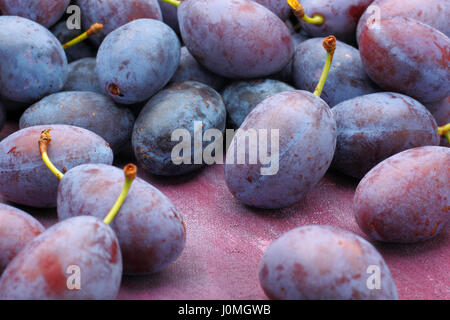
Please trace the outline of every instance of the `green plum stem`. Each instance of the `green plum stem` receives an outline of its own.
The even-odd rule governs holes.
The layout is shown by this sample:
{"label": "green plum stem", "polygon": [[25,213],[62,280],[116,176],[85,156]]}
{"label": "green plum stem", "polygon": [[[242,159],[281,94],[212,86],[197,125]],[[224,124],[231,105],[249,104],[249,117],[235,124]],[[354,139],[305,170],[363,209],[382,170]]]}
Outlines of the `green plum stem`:
{"label": "green plum stem", "polygon": [[311,17],[310,17],[305,14],[305,10],[302,4],[299,3],[298,0],[287,0],[287,2],[293,11],[295,16],[307,23],[317,25],[322,25],[325,21],[324,17],[323,16],[319,14],[315,14]]}
{"label": "green plum stem", "polygon": [[102,31],[103,27],[103,25],[98,23],[95,23],[85,32],[79,36],[72,40],[64,44],[63,45],[63,49],[67,49],[83,41],[92,35],[97,34]]}
{"label": "green plum stem", "polygon": [[42,130],[40,137],[39,142],[38,142],[40,154],[43,161],[49,169],[58,179],[62,179],[64,175],[63,173],[56,168],[49,158],[47,152],[48,145],[49,145],[51,141],[50,130],[52,129],[47,129],[43,131]]}
{"label": "green plum stem", "polygon": [[137,175],[137,167],[133,164],[127,164],[124,168],[125,181],[121,192],[114,205],[102,222],[109,225],[115,217],[119,211],[123,204],[127,196],[133,182]]}
{"label": "green plum stem", "polygon": [[172,5],[176,7],[178,7],[180,5],[181,1],[177,0],[161,0],[164,2]]}
{"label": "green plum stem", "polygon": [[327,52],[327,56],[323,70],[318,84],[313,94],[320,98],[322,92],[329,72],[333,59],[334,54],[336,47],[336,38],[333,36],[329,36],[324,39],[323,44],[324,47]]}

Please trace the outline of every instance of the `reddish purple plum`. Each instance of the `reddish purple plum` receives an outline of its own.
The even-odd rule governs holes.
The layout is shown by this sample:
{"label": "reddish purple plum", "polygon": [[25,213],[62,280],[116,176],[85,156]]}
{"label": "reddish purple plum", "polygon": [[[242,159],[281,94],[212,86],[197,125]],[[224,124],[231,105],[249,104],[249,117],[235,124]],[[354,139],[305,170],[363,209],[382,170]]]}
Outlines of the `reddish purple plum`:
{"label": "reddish purple plum", "polygon": [[450,15],[450,1],[434,0],[428,0],[425,2],[422,0],[375,0],[367,9],[361,17],[358,23],[357,30],[357,38],[358,40],[365,25],[372,23],[374,19],[383,18],[389,18],[398,16],[402,16],[414,19],[429,25],[434,28],[439,30],[448,36],[450,36],[450,21],[448,18]]}
{"label": "reddish purple plum", "polygon": [[76,0],[75,3],[81,8],[82,14],[82,20],[83,26],[86,30],[95,23],[99,23],[103,24],[103,30],[98,34],[89,38],[95,45],[100,46],[101,43],[108,34],[120,27],[134,20],[147,18],[162,21],[162,15],[160,7],[157,0],[129,0],[125,1],[121,0],[94,1],[90,0]]}
{"label": "reddish purple plum", "polygon": [[362,179],[357,188],[354,198],[354,212],[357,222],[362,230],[372,238],[379,241],[388,242],[408,243],[422,241],[432,238],[445,231],[450,220],[450,189],[448,185],[450,178],[450,148],[435,146],[425,146],[404,151],[385,160],[375,167]]}
{"label": "reddish purple plum", "polygon": [[[391,273],[383,258],[373,245],[362,238],[350,232],[331,226],[312,225],[299,227],[286,233],[272,243],[263,256],[259,265],[259,277],[260,283],[266,294],[270,299],[287,300],[390,300],[398,298],[396,286]],[[380,280],[377,287],[377,280],[370,279],[378,269]]]}
{"label": "reddish purple plum", "polygon": [[366,9],[372,2],[374,0],[302,0],[298,1],[303,5],[306,14],[310,17],[314,16],[316,14],[322,15],[325,20],[323,24],[319,25],[310,24],[303,21],[300,21],[302,27],[311,37],[323,37],[331,34],[335,35],[338,40],[349,43],[355,42],[355,32],[359,19]]}
{"label": "reddish purple plum", "polygon": [[48,28],[57,22],[63,15],[71,0],[0,0],[0,10],[4,15],[13,16],[18,16],[32,20]]}
{"label": "reddish purple plum", "polygon": [[450,95],[450,39],[438,30],[413,19],[402,17],[396,17],[388,19],[382,19],[378,22],[372,22],[365,26],[361,33],[360,40],[360,52],[363,65],[369,76],[384,90],[402,93],[412,97],[423,103],[439,101]]}
{"label": "reddish purple plum", "polygon": [[366,173],[376,165],[387,158],[402,151],[416,147],[431,145],[439,145],[440,138],[438,134],[436,122],[430,112],[419,102],[407,96],[395,93],[382,92],[358,97],[341,103],[334,107],[332,111],[337,123],[338,132],[336,152],[331,166],[346,174],[358,178],[363,178]]}
{"label": "reddish purple plum", "polygon": [[0,204],[0,275],[11,261],[22,249],[22,248],[45,230],[41,223],[27,213],[23,211],[8,205]]}
{"label": "reddish purple plum", "polygon": [[278,72],[289,62],[293,53],[294,45],[288,28],[273,12],[256,2],[248,0],[235,0],[231,1],[215,0],[184,0],[178,8],[178,18],[182,37],[185,45],[198,62],[213,72],[222,76],[232,78],[249,78],[262,77]]}
{"label": "reddish purple plum", "polygon": [[[60,300],[64,299],[73,300],[108,300],[115,299],[118,293],[122,276],[122,256],[117,238],[113,230],[96,217],[81,216],[63,221],[53,226],[29,242],[10,263],[4,272],[0,281],[0,299],[7,300]],[[76,279],[70,279],[71,275],[79,276],[80,283],[78,289]]]}

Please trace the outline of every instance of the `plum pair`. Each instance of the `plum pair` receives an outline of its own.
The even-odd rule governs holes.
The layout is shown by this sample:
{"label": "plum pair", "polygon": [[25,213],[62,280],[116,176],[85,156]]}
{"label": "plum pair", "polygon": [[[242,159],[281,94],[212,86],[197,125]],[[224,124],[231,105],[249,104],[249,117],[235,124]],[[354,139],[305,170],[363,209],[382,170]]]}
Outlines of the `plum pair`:
{"label": "plum pair", "polygon": [[[54,156],[59,152],[51,148],[59,145],[61,131],[69,126],[51,126],[52,138],[49,130],[44,130],[39,141],[39,150],[43,161],[60,180],[58,187],[58,215],[60,222],[29,243],[9,265],[4,274],[0,286],[0,295],[5,298],[40,299],[44,298],[61,299],[88,299],[110,299],[115,297],[119,289],[122,272],[129,274],[145,274],[159,271],[178,258],[184,248],[186,231],[183,219],[171,202],[164,195],[151,185],[136,177],[136,168],[133,164],[125,167],[125,180],[120,170],[112,166],[99,164],[89,164],[76,166],[65,174],[57,169],[48,156],[47,151]],[[81,269],[81,290],[68,290],[66,284],[67,277],[66,269],[75,265]],[[120,191],[120,196],[104,220],[105,213]],[[34,130],[42,127],[32,127],[24,130]],[[120,214],[112,221],[120,208]],[[134,184],[130,190],[132,180]]]}

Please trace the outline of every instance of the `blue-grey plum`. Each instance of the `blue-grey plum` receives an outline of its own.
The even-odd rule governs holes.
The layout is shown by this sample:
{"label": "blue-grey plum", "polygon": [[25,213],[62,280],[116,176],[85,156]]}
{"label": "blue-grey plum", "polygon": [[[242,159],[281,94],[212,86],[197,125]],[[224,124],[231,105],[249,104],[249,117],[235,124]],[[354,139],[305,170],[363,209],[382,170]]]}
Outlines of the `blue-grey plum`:
{"label": "blue-grey plum", "polygon": [[231,1],[215,0],[183,0],[178,8],[178,19],[183,40],[188,49],[197,61],[216,74],[231,78],[253,78],[266,76],[280,71],[289,61],[293,54],[294,45],[288,28],[273,12],[258,3],[248,0],[235,0]]}
{"label": "blue-grey plum", "polygon": [[178,66],[180,58],[180,43],[176,34],[170,27],[160,21],[149,19],[138,19],[123,26],[110,33],[103,42],[98,52],[97,59],[97,72],[101,86],[105,93],[119,103],[126,104],[132,104],[147,100],[161,89],[170,81]]}
{"label": "blue-grey plum", "polygon": [[[203,149],[213,143],[203,141],[203,135],[207,129],[216,129],[223,132],[226,124],[226,110],[221,96],[213,89],[199,82],[189,81],[171,85],[154,96],[147,104],[141,112],[134,125],[132,143],[136,157],[143,167],[153,174],[170,176],[184,174],[200,168],[204,165],[202,154]],[[191,148],[190,154],[184,154],[187,150],[176,154],[176,159],[173,159],[174,148],[181,143],[186,143],[186,139],[180,142],[179,138],[171,139],[176,130],[185,130],[191,140],[187,143]],[[194,147],[194,139],[196,132],[201,134],[200,145]],[[201,122],[202,128],[194,128],[196,122]],[[178,163],[178,157],[182,159],[182,163]],[[201,157],[200,161],[196,161],[198,157]]]}
{"label": "blue-grey plum", "polygon": [[87,163],[100,163],[111,164],[113,160],[113,153],[106,141],[94,133],[85,129],[67,125],[47,125],[25,128],[12,134],[0,142],[0,192],[6,200],[24,205],[36,207],[56,207],[58,179],[51,173],[42,160],[39,150],[38,143],[42,131],[49,128],[52,141],[48,148],[48,155],[56,167],[63,172],[79,165]]}
{"label": "blue-grey plum", "polygon": [[189,52],[186,47],[182,47],[181,50],[180,63],[177,70],[171,79],[171,83],[180,82],[191,81],[195,81],[203,83],[218,91],[222,89],[225,85],[227,81],[226,79],[222,77],[211,72],[199,64],[193,56]]}
{"label": "blue-grey plum", "polygon": [[[261,260],[259,266],[259,277],[260,283],[266,294],[270,299],[289,300],[390,300],[398,298],[396,286],[390,270],[383,258],[373,245],[362,238],[350,232],[331,226],[311,225],[296,228],[284,234],[270,245]],[[378,287],[375,277],[378,273],[379,279]]]}
{"label": "blue-grey plum", "polygon": [[402,94],[383,92],[358,97],[341,103],[334,107],[332,111],[337,123],[338,133],[336,152],[331,166],[346,174],[361,179],[367,172],[380,162],[393,155],[402,151],[416,147],[430,145],[439,145],[440,138],[438,134],[436,122],[430,112],[419,102]]}
{"label": "blue-grey plum", "polygon": [[95,92],[103,94],[103,90],[100,85],[96,70],[96,58],[84,58],[73,62],[68,65],[68,76],[63,91],[88,91]]}
{"label": "blue-grey plum", "polygon": [[285,91],[295,90],[296,89],[280,81],[269,79],[261,79],[259,80],[239,81],[231,84],[225,88],[222,94],[227,111],[229,123],[233,128],[239,128],[250,112],[261,102],[272,95]]}
{"label": "blue-grey plum", "polygon": [[[234,137],[226,155],[225,178],[229,189],[234,196],[245,204],[256,207],[274,209],[288,206],[304,198],[309,191],[314,187],[325,174],[332,161],[336,143],[336,123],[329,107],[323,100],[306,91],[285,91],[272,96],[261,102],[247,117]],[[263,158],[260,154],[268,154]],[[256,142],[255,134],[258,138]]]}
{"label": "blue-grey plum", "polygon": [[[117,235],[122,252],[124,273],[131,274],[143,274],[156,272],[162,270],[179,257],[185,245],[186,231],[182,217],[169,199],[153,186],[140,178],[136,178],[119,213],[110,225]],[[59,184],[58,193],[58,216],[60,220],[82,215],[94,216],[102,220],[114,203],[117,196],[121,191],[124,180],[123,170],[111,166],[99,164],[90,164],[79,166],[68,171]]]}
{"label": "blue-grey plum", "polygon": [[130,144],[132,131],[135,119],[133,115],[129,109],[119,107],[109,98],[101,94],[92,92],[77,92],[61,92],[48,96],[30,107],[26,110],[20,119],[20,129],[35,126],[53,124],[64,124],[84,128],[97,134],[107,141],[115,153],[127,144]]}
{"label": "blue-grey plum", "polygon": [[20,102],[33,102],[49,94],[59,91],[63,88],[67,75],[67,59],[62,46],[52,33],[37,23],[24,18],[12,16],[0,16],[0,59],[1,63],[0,74],[0,93],[3,97]]}
{"label": "blue-grey plum", "polygon": [[[364,70],[358,50],[342,42],[337,41],[337,46],[333,58],[333,62],[326,81],[321,97],[325,101],[332,107],[341,102],[355,97],[376,92],[378,91]],[[292,73],[293,81],[296,87],[300,89],[313,92],[320,78],[326,57],[326,53],[323,49],[323,39],[319,38],[314,38],[305,41],[298,45],[293,60]]]}

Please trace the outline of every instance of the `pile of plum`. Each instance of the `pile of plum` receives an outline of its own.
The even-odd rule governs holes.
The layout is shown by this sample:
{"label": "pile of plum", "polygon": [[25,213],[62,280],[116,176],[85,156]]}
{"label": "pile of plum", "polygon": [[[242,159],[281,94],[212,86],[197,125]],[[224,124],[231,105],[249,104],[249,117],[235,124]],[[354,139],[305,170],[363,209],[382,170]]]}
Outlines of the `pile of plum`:
{"label": "pile of plum", "polygon": [[[213,129],[225,138],[227,129],[236,129],[236,135],[212,153],[223,159],[227,188],[243,205],[276,211],[304,199],[331,168],[360,180],[354,196],[354,219],[370,241],[412,243],[430,239],[445,231],[450,219],[450,2],[446,0],[281,0],[52,0],[0,0],[0,128],[7,122],[19,122],[20,129],[0,141],[0,193],[10,204],[0,204],[0,299],[114,299],[118,295],[123,274],[142,275],[161,271],[180,257],[186,242],[186,227],[182,218],[183,208],[176,208],[162,192],[136,175],[132,165],[117,169],[115,158],[136,161],[140,169],[158,176],[181,176],[212,164],[201,157],[219,138],[208,135]],[[368,240],[333,226],[311,225],[289,230],[269,246],[259,265],[259,283],[271,299],[398,299],[396,286],[385,260]],[[59,222],[46,230],[35,218],[13,205],[57,209]],[[173,134],[183,128],[194,138],[200,130],[200,140],[193,139],[174,162],[174,151],[179,143]],[[66,48],[62,45],[79,36],[96,22],[104,27],[84,42]],[[81,8],[82,29],[68,30],[68,6]],[[82,271],[80,288],[71,289],[66,270]],[[262,174],[269,164],[261,156],[264,150],[278,166],[273,174]],[[370,285],[366,274],[373,267],[382,277]],[[253,131],[267,133],[262,137],[249,134]],[[258,152],[253,162],[252,142]]]}

